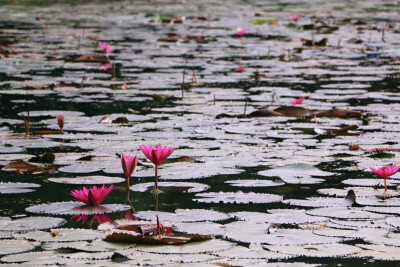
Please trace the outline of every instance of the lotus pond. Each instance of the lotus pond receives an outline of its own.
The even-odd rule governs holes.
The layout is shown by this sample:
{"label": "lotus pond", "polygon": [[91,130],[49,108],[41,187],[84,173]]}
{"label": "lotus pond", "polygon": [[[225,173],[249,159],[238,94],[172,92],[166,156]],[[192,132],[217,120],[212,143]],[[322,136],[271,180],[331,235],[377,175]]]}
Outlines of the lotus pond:
{"label": "lotus pond", "polygon": [[[400,258],[400,172],[396,173],[400,148],[399,106],[400,11],[397,1],[227,1],[20,1],[2,0],[0,4],[0,225],[0,264],[5,265],[69,265],[266,266],[396,266]],[[172,149],[172,154],[147,151],[144,155],[138,146],[158,144]],[[85,196],[79,190],[94,186],[111,192],[100,196],[94,191]],[[154,189],[156,165],[158,172],[158,191]],[[134,160],[127,155],[139,156],[136,168],[132,170]],[[88,205],[78,201],[71,195],[71,191]],[[130,176],[130,187],[127,191],[126,178]],[[156,158],[163,157],[162,165]]]}

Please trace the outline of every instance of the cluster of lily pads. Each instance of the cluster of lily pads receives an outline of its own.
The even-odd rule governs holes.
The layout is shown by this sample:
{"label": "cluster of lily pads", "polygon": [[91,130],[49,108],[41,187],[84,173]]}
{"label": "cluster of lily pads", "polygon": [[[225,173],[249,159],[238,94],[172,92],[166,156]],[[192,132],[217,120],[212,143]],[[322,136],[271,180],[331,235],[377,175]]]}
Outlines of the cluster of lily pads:
{"label": "cluster of lily pads", "polygon": [[[369,263],[381,267],[382,261],[399,260],[398,230],[400,226],[398,147],[398,60],[399,18],[396,5],[370,0],[355,5],[338,1],[320,2],[318,6],[302,1],[290,4],[277,2],[209,1],[164,2],[156,6],[144,1],[133,5],[126,1],[105,3],[93,9],[88,6],[53,6],[28,9],[16,6],[0,6],[4,19],[0,23],[5,30],[0,33],[0,102],[0,163],[2,167],[0,187],[0,262],[7,263],[76,265],[83,264],[108,265],[112,263],[160,265],[318,266],[322,263],[347,264]],[[140,149],[152,164],[139,160]],[[171,147],[140,145],[160,142]],[[69,201],[71,194],[82,202]],[[121,178],[121,163],[125,179]],[[384,179],[374,179],[373,173]]]}

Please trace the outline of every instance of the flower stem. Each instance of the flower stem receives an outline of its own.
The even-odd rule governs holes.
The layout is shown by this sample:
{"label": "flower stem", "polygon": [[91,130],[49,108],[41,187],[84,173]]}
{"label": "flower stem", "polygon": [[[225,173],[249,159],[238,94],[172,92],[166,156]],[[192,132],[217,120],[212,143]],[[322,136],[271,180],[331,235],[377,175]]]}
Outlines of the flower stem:
{"label": "flower stem", "polygon": [[158,165],[155,165],[155,189],[157,193],[158,191]]}
{"label": "flower stem", "polygon": [[386,193],[387,189],[386,177],[384,179],[385,191]]}
{"label": "flower stem", "polygon": [[129,175],[126,179],[126,188],[128,192],[130,189],[130,178]]}

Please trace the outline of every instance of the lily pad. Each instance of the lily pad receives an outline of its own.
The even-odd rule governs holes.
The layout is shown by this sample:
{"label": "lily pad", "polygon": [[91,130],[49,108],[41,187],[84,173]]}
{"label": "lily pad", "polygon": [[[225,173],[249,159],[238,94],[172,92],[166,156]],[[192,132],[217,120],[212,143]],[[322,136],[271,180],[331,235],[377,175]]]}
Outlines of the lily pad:
{"label": "lily pad", "polygon": [[89,215],[109,213],[124,211],[132,208],[128,205],[120,204],[106,204],[99,206],[91,206],[85,205],[80,202],[56,202],[49,204],[42,204],[36,205],[26,208],[27,213],[28,212],[41,214],[62,215]]}
{"label": "lily pad", "polygon": [[310,216],[306,214],[305,210],[285,209],[274,209],[272,210],[268,210],[269,213],[251,212],[239,212],[231,213],[230,215],[240,220],[246,220],[254,222],[267,222],[277,224],[291,224],[310,223],[327,221],[329,219],[325,217]]}
{"label": "lily pad", "polygon": [[328,207],[326,208],[322,208],[314,209],[306,211],[306,214],[316,216],[323,216],[337,219],[348,220],[366,220],[381,219],[386,217],[383,215],[378,214],[366,211],[363,210],[359,208],[343,207]]}
{"label": "lily pad", "polygon": [[166,246],[166,245],[159,246],[145,245],[138,245],[134,248],[139,251],[155,253],[164,254],[190,254],[205,253],[226,250],[233,247],[235,245],[228,241],[214,239],[207,241],[195,242],[183,245]]}
{"label": "lily pad", "polygon": [[217,221],[226,220],[230,218],[227,214],[211,210],[197,209],[176,209],[175,213],[171,213],[158,211],[144,211],[138,212],[134,215],[137,217],[144,220],[155,220],[156,216],[158,216],[160,221],[177,222],[192,222],[213,221]]}
{"label": "lily pad", "polygon": [[37,246],[41,244],[39,243],[31,242],[23,240],[0,240],[0,255],[5,255],[14,254],[18,253],[25,252],[32,250]]}
{"label": "lily pad", "polygon": [[192,200],[203,203],[229,203],[234,204],[232,203],[238,204],[267,203],[278,202],[282,201],[282,197],[278,195],[269,194],[261,193],[244,193],[240,191],[236,192],[220,192],[200,193],[195,195],[195,197],[199,197]]}
{"label": "lily pad", "polygon": [[62,228],[58,229],[53,229],[49,232],[40,231],[36,231],[20,234],[16,234],[15,237],[20,238],[39,241],[40,242],[63,242],[84,241],[88,241],[97,239],[101,238],[101,232],[99,231],[88,229],[75,229]]}
{"label": "lily pad", "polygon": [[[159,190],[164,191],[182,192],[193,193],[201,192],[206,190],[210,187],[209,186],[204,184],[199,183],[181,182],[159,182],[158,184]],[[144,192],[154,187],[154,183],[149,182],[151,183],[145,183],[132,185],[130,188],[131,191],[138,192]]]}
{"label": "lily pad", "polygon": [[48,217],[27,217],[14,220],[0,220],[0,234],[2,230],[3,231],[21,232],[35,230],[50,229],[48,228],[58,227],[66,223],[66,220],[60,218]]}
{"label": "lily pad", "polygon": [[234,180],[224,182],[227,183],[235,187],[271,187],[280,186],[286,184],[281,180],[276,179],[274,180],[263,180],[257,179],[259,180]]}
{"label": "lily pad", "polygon": [[120,183],[125,181],[125,179],[116,177],[100,176],[79,176],[75,178],[60,177],[62,178],[49,178],[48,181],[64,184],[73,184],[86,185],[105,184],[109,184]]}
{"label": "lily pad", "polygon": [[278,253],[283,253],[296,256],[315,257],[340,257],[357,253],[363,251],[358,247],[349,245],[341,244],[321,244],[317,245],[313,245],[291,246],[279,246],[263,245],[264,248]]}
{"label": "lily pad", "polygon": [[41,186],[39,184],[29,183],[14,183],[8,182],[10,183],[4,183],[0,182],[0,194],[10,194],[27,193],[35,191],[35,190],[31,188],[37,188]]}

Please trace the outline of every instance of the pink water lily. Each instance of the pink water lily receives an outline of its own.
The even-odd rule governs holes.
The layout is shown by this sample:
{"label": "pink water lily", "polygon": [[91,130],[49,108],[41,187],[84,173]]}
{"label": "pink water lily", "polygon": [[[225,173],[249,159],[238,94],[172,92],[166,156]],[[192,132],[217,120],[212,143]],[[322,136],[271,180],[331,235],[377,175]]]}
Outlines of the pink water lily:
{"label": "pink water lily", "polygon": [[112,52],[114,48],[109,44],[106,42],[100,42],[99,41],[98,46],[103,49],[105,53],[110,53]]}
{"label": "pink water lily", "polygon": [[158,166],[173,152],[175,148],[166,146],[163,149],[161,145],[162,144],[158,144],[156,148],[150,145],[145,145],[139,146],[139,147],[143,153],[155,166],[155,173],[156,179],[155,184],[156,192],[158,189]]}
{"label": "pink water lily", "polygon": [[113,188],[112,184],[111,186],[107,188],[106,188],[104,184],[102,187],[98,188],[95,186],[89,189],[85,187],[84,186],[82,190],[77,190],[71,191],[71,195],[77,199],[90,206],[98,206],[104,199],[113,189]]}
{"label": "pink water lily", "polygon": [[61,133],[63,133],[63,129],[65,121],[65,120],[63,115],[59,115],[58,118],[58,124],[61,130]]}
{"label": "pink water lily", "polygon": [[124,174],[126,178],[126,182],[127,190],[129,190],[130,184],[129,179],[130,177],[133,173],[137,165],[138,161],[138,156],[125,155],[121,155],[121,162]]}
{"label": "pink water lily", "polygon": [[236,69],[237,72],[243,72],[244,71],[244,67],[242,66],[238,66]]}
{"label": "pink water lily", "polygon": [[300,18],[301,17],[297,14],[293,14],[291,17],[292,21],[297,22]]}
{"label": "pink water lily", "polygon": [[245,29],[238,28],[236,32],[234,33],[237,35],[241,37],[243,37],[245,35],[246,31]]}
{"label": "pink water lily", "polygon": [[288,103],[294,105],[298,104],[302,104],[305,98],[306,97],[300,97],[298,98],[293,100]]}
{"label": "pink water lily", "polygon": [[376,168],[370,167],[371,170],[376,174],[384,178],[385,191],[387,191],[387,187],[386,178],[394,174],[399,170],[400,166],[390,165],[389,166],[385,166],[380,168]]}

